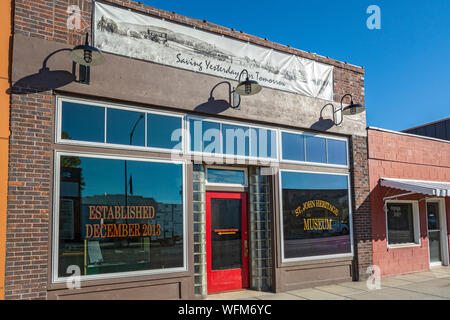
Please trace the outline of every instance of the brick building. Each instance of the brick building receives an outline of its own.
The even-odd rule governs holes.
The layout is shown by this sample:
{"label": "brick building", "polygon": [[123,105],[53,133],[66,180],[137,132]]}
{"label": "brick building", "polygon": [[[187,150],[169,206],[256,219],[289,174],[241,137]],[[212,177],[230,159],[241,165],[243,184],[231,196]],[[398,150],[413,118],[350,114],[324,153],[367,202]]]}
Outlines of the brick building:
{"label": "brick building", "polygon": [[450,211],[450,145],[448,141],[374,128],[368,128],[368,134],[370,193],[372,220],[373,246],[373,263],[380,267],[381,276],[427,270],[431,267],[449,264],[449,251],[448,251]]}
{"label": "brick building", "polygon": [[[13,34],[7,224],[6,243],[5,299],[131,299],[202,298],[215,291],[243,288],[279,291],[366,277],[366,267],[372,264],[371,225],[365,112],[343,116],[332,104],[353,102],[364,104],[364,70],[360,67],[296,49],[217,25],[125,0],[62,0],[44,1],[15,0],[13,8]],[[85,50],[76,61],[72,48],[84,44],[87,31],[89,42],[103,51],[104,64],[87,68],[73,62],[92,64],[96,52]]]}

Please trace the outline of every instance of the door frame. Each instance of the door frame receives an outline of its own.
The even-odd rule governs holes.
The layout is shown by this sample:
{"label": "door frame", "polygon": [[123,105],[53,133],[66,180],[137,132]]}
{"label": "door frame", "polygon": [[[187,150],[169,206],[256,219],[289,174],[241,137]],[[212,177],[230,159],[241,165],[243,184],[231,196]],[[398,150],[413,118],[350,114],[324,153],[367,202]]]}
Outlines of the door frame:
{"label": "door frame", "polygon": [[[206,255],[207,289],[208,293],[224,292],[234,290],[244,289],[249,287],[250,272],[249,251],[248,220],[248,213],[247,192],[227,192],[205,191],[205,208],[206,215],[205,219],[206,239]],[[211,199],[241,199],[241,227],[242,231],[241,235],[242,239],[242,268],[233,270],[242,270],[242,280],[243,284],[241,288],[237,288],[223,287],[223,290],[213,290],[209,291],[208,285],[210,276],[213,271],[211,269],[212,258],[211,253]],[[247,256],[245,256],[244,241],[247,241]]]}
{"label": "door frame", "polygon": [[[447,219],[446,214],[445,199],[441,198],[427,198],[426,200],[425,207],[426,225],[428,244],[428,259],[430,267],[434,267],[442,265],[447,266],[449,265],[448,237],[447,232]],[[427,204],[430,202],[438,203],[440,224],[440,240],[441,260],[441,264],[431,262],[430,253],[429,241],[428,222],[428,215]]]}

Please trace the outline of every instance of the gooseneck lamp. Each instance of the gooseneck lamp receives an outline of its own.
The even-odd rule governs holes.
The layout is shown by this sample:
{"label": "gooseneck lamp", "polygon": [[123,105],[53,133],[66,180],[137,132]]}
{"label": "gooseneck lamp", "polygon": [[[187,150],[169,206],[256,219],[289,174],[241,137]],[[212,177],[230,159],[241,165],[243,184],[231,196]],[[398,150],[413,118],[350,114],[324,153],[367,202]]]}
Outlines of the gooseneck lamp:
{"label": "gooseneck lamp", "polygon": [[[240,74],[239,77],[239,83],[235,90],[236,93],[242,96],[248,96],[256,94],[260,92],[262,88],[258,83],[258,82],[253,80],[249,80],[249,75],[247,70],[243,69]],[[246,80],[241,82],[241,78],[244,72],[246,73]]]}
{"label": "gooseneck lamp", "polygon": [[71,59],[78,64],[89,67],[91,66],[95,66],[103,64],[106,61],[101,51],[97,48],[89,45],[89,33],[87,33],[85,43],[84,45],[79,45],[73,48],[70,54]]}
{"label": "gooseneck lamp", "polygon": [[[365,107],[363,105],[359,104],[355,104],[353,101],[352,95],[350,94],[346,94],[342,97],[341,102],[341,106],[342,114],[345,115],[355,115],[361,113],[365,111]],[[351,100],[351,101],[350,105],[349,105],[344,108],[343,105],[343,101],[346,96],[350,96]]]}

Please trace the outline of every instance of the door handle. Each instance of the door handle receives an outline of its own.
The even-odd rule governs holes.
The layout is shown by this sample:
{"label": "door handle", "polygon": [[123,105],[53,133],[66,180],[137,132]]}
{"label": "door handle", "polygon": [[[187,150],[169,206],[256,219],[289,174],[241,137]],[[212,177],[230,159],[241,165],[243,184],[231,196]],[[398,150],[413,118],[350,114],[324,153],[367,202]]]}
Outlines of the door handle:
{"label": "door handle", "polygon": [[244,257],[248,257],[248,241],[246,240],[244,240]]}

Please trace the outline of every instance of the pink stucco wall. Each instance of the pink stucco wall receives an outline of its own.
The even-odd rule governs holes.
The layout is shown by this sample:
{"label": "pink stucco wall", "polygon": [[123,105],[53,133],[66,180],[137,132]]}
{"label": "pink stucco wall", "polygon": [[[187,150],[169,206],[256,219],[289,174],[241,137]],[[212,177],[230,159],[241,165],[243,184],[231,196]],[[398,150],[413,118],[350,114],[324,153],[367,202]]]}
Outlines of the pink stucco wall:
{"label": "pink stucco wall", "polygon": [[[437,181],[450,181],[450,142],[440,141],[369,128],[368,133],[370,195],[371,203],[373,244],[373,263],[380,267],[382,276],[419,271],[429,269],[426,209],[425,195],[415,195],[408,197],[402,197],[398,200],[419,200],[420,232],[421,246],[402,248],[388,248],[386,238],[386,222],[383,197],[404,193],[404,191],[379,186],[380,177]],[[450,229],[450,197],[446,197],[445,203],[447,218],[447,233]],[[450,235],[447,234],[447,240],[450,241]]]}

